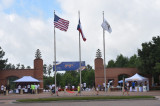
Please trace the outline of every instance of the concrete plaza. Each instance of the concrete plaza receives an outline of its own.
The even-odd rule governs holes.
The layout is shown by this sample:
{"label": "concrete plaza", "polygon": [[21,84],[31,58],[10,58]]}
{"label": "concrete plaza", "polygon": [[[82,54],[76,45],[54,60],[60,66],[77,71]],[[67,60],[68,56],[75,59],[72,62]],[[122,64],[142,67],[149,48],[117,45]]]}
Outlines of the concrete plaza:
{"label": "concrete plaza", "polygon": [[[52,98],[65,97],[72,97],[76,96],[77,92],[77,91],[72,92],[72,93],[61,91],[60,93],[59,91],[59,96],[58,96],[55,94],[51,95],[51,93],[49,92],[45,92],[38,94],[14,94],[4,95],[0,94],[0,104],[17,104],[16,100],[20,99],[39,98],[47,98],[54,97]],[[81,96],[118,96],[122,96],[122,92],[121,91],[109,92],[100,91],[98,95],[97,94],[97,92],[95,91],[82,91]],[[160,100],[159,101],[160,97],[160,91],[151,91],[147,92],[129,92],[129,96],[142,95],[146,95],[155,96],[159,102]],[[124,96],[128,96],[126,92]]]}

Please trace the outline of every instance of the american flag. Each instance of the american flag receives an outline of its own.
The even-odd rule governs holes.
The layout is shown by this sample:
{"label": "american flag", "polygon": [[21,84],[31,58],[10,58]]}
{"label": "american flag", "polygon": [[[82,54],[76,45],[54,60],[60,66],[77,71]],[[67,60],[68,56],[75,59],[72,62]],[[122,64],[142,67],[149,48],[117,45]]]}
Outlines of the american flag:
{"label": "american flag", "polygon": [[54,17],[54,26],[59,29],[63,31],[67,31],[69,25],[69,21],[67,20],[65,20],[59,17],[55,14]]}

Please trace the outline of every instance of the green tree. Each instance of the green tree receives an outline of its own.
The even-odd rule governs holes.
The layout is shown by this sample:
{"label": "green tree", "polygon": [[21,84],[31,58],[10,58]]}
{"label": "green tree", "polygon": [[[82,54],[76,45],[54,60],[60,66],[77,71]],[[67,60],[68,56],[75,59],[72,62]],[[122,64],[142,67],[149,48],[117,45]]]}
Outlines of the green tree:
{"label": "green tree", "polygon": [[20,63],[18,63],[16,69],[20,69]]}
{"label": "green tree", "polygon": [[116,67],[120,68],[121,67],[125,67],[138,68],[141,64],[140,58],[135,54],[129,58],[127,57],[125,57],[121,54],[117,56],[116,61],[112,60],[108,61],[108,63],[107,68],[111,68]]}
{"label": "green tree", "polygon": [[12,64],[10,62],[8,65],[7,63],[4,69],[6,69],[7,70],[12,68]]}
{"label": "green tree", "polygon": [[95,83],[95,75],[94,71],[90,65],[87,65],[85,70],[82,71],[82,83],[86,83],[87,85],[87,87],[93,87]]}
{"label": "green tree", "polygon": [[43,66],[43,75],[45,76],[47,73],[47,65],[45,63]]}
{"label": "green tree", "polygon": [[26,69],[31,69],[31,67],[29,66],[27,66]]}
{"label": "green tree", "polygon": [[[62,78],[61,74],[59,73],[58,72],[56,76],[57,86],[60,86],[60,83]],[[61,86],[65,86],[63,85],[61,85]]]}
{"label": "green tree", "polygon": [[73,78],[70,71],[66,71],[63,77],[65,82],[65,85],[72,85],[72,82]]}
{"label": "green tree", "polygon": [[115,67],[115,63],[114,60],[112,60],[108,61],[107,69],[108,68],[110,68]]}
{"label": "green tree", "polygon": [[6,65],[7,61],[7,59],[3,60],[3,55],[4,57],[5,53],[0,46],[0,70],[4,69]]}
{"label": "green tree", "polygon": [[159,82],[158,78],[160,74],[159,71],[160,55],[160,38],[158,35],[157,37],[153,37],[152,40],[153,41],[142,43],[142,49],[138,49],[138,54],[140,58],[141,66],[139,68],[141,72],[141,73],[146,74],[151,74],[154,79],[155,83],[158,83]]}
{"label": "green tree", "polygon": [[11,69],[15,69],[15,65],[13,63],[11,66]]}
{"label": "green tree", "polygon": [[123,56],[121,53],[120,55],[118,55],[115,63],[115,67],[127,67],[128,65],[128,58]]}
{"label": "green tree", "polygon": [[49,64],[49,67],[48,65],[47,69],[48,74],[50,77],[51,71],[53,68],[51,64]]}
{"label": "green tree", "polygon": [[128,67],[137,68],[140,66],[140,61],[139,56],[138,58],[136,54],[134,54],[134,55],[130,57],[128,63]]}
{"label": "green tree", "polygon": [[47,89],[48,89],[48,86],[52,84],[54,84],[54,77],[43,76],[43,80],[44,88]]}
{"label": "green tree", "polygon": [[154,68],[154,69],[156,73],[160,73],[160,63],[156,63],[155,67]]}
{"label": "green tree", "polygon": [[21,68],[21,69],[25,69],[25,67],[22,63]]}
{"label": "green tree", "polygon": [[154,74],[156,72],[154,68],[155,68],[157,62],[158,64],[160,61],[160,38],[158,35],[157,37],[153,37],[152,40],[153,41],[142,43],[142,49],[138,49],[138,54],[140,58],[141,64],[140,69],[142,73],[147,74]]}

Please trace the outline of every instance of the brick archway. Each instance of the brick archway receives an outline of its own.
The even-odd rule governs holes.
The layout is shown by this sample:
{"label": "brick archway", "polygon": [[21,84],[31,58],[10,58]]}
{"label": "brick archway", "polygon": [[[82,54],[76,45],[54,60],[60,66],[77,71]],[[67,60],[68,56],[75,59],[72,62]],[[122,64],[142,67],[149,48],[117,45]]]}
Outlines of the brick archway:
{"label": "brick archway", "polygon": [[[137,73],[139,72],[137,68],[106,68],[106,82],[107,84],[109,80],[113,80],[114,81],[114,85],[112,86],[116,87],[118,84],[118,76],[122,74],[126,74],[130,76],[132,76]],[[96,58],[95,61],[95,86],[99,85],[103,85],[104,81],[104,74],[103,59],[101,58]]]}
{"label": "brick archway", "polygon": [[123,80],[123,77],[126,78],[130,77],[130,75],[123,73],[121,74],[120,74],[116,77],[118,77],[118,81],[121,80]]}
{"label": "brick archway", "polygon": [[40,88],[43,89],[43,60],[41,59],[35,59],[34,62],[34,68],[32,69],[20,69],[6,70],[0,70],[0,87],[3,83],[3,85],[7,85],[7,78],[11,76],[15,76],[19,78],[23,77],[24,76],[31,76],[39,80],[40,80]]}

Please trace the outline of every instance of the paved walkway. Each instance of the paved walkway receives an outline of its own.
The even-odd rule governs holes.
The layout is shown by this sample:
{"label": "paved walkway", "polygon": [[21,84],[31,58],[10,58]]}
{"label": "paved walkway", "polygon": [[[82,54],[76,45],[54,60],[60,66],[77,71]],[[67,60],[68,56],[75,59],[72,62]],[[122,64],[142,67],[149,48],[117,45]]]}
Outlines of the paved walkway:
{"label": "paved walkway", "polygon": [[[71,97],[76,96],[77,92],[75,91],[74,93],[70,93],[66,92],[67,93],[61,92],[59,92],[59,96],[56,96],[56,94],[51,95],[50,92],[45,92],[38,94],[25,94],[19,95],[21,94],[16,94],[2,95],[1,93],[0,98],[0,104],[15,104],[13,103],[17,101],[16,100],[20,99],[35,98],[43,98],[58,97]],[[115,92],[107,92],[105,93],[104,91],[100,91],[98,95],[97,94],[95,91],[82,91],[81,96],[122,96],[122,92],[119,91]],[[142,95],[146,95],[155,96],[159,101],[160,99],[160,91],[150,91],[148,92],[129,92],[129,96]],[[124,96],[127,96],[126,92]]]}

